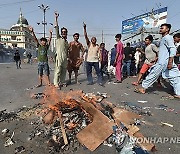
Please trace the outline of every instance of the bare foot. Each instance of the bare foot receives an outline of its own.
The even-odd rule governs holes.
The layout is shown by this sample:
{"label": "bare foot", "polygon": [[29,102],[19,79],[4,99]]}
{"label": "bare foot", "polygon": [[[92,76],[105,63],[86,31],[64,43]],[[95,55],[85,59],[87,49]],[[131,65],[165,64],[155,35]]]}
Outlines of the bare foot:
{"label": "bare foot", "polygon": [[53,86],[57,89],[61,90],[61,87],[58,85]]}
{"label": "bare foot", "polygon": [[174,97],[180,99],[180,95],[174,95]]}
{"label": "bare foot", "polygon": [[140,93],[141,94],[145,94],[145,89],[143,88],[135,88],[134,92]]}
{"label": "bare foot", "polygon": [[161,83],[157,83],[157,87],[160,88],[162,87]]}
{"label": "bare foot", "polygon": [[138,82],[132,82],[132,85],[137,86],[139,85]]}

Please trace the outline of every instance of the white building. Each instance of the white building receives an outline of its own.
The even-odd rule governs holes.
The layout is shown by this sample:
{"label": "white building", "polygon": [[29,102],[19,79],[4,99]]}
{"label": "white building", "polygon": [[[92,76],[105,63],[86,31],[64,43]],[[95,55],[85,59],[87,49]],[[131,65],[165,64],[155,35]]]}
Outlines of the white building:
{"label": "white building", "polygon": [[21,11],[20,12],[20,16],[17,22],[18,23],[14,25],[9,29],[11,30],[5,29],[0,29],[0,43],[6,45],[4,46],[9,46],[13,49],[14,48],[20,48],[25,49],[26,52],[31,52],[32,54],[34,53],[36,49],[36,45],[34,41],[33,37],[30,32],[28,27],[29,25],[27,19],[24,18]]}

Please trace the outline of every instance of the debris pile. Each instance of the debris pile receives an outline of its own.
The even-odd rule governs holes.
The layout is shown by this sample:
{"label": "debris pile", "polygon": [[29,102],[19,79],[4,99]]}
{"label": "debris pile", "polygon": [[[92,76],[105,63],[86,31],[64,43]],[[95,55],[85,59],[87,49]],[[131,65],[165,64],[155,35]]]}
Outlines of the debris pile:
{"label": "debris pile", "polygon": [[[35,99],[42,98],[42,105],[37,105],[32,108],[24,108],[20,110],[14,115],[21,119],[25,119],[29,116],[33,116],[36,112],[36,117],[32,118],[30,124],[33,128],[27,139],[29,141],[30,141],[38,137],[44,138],[48,144],[49,153],[61,152],[62,153],[71,153],[75,152],[79,148],[84,146],[91,151],[93,151],[99,147],[103,143],[109,147],[115,146],[119,153],[135,153],[135,149],[139,148],[139,146],[145,151],[151,151],[155,147],[152,143],[146,144],[141,144],[137,145],[133,139],[137,137],[145,138],[140,132],[140,130],[137,126],[140,122],[141,115],[128,111],[128,110],[117,107],[111,103],[106,101],[105,98],[110,97],[105,93],[85,93],[81,91],[60,92],[53,88],[49,88],[41,95],[33,95]],[[25,147],[21,146],[16,148],[15,152],[21,151],[25,151]],[[2,120],[1,115],[6,114],[1,111],[0,116]],[[8,138],[12,139],[12,135]]]}

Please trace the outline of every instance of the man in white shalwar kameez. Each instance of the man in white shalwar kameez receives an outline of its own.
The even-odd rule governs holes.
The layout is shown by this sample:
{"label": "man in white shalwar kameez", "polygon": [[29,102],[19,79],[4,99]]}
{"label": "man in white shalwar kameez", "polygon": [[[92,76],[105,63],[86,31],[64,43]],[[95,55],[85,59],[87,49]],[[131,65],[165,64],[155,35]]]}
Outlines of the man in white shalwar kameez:
{"label": "man in white shalwar kameez", "polygon": [[162,24],[160,28],[160,34],[162,34],[162,38],[160,43],[159,54],[157,63],[150,68],[150,72],[146,78],[142,83],[142,87],[137,89],[136,88],[136,92],[142,93],[144,94],[147,88],[149,88],[158,78],[161,75],[161,73],[163,78],[168,79],[170,83],[174,90],[175,95],[173,96],[180,99],[180,72],[177,67],[177,66],[174,62],[174,57],[176,54],[176,48],[174,44],[173,37],[169,35],[169,32],[171,28],[171,25],[169,24]]}

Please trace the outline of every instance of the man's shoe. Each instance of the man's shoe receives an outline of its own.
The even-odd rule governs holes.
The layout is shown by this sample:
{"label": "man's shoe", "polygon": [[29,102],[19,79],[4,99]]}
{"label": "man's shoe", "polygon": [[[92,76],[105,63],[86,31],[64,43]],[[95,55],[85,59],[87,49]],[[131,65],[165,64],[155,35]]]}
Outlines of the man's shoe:
{"label": "man's shoe", "polygon": [[71,84],[71,80],[70,79],[67,83],[67,85],[70,85]]}
{"label": "man's shoe", "polygon": [[104,86],[102,83],[99,83],[99,86],[105,87]]}
{"label": "man's shoe", "polygon": [[118,80],[117,80],[113,83],[122,83],[122,81]]}
{"label": "man's shoe", "polygon": [[93,83],[87,83],[87,85],[93,85]]}

